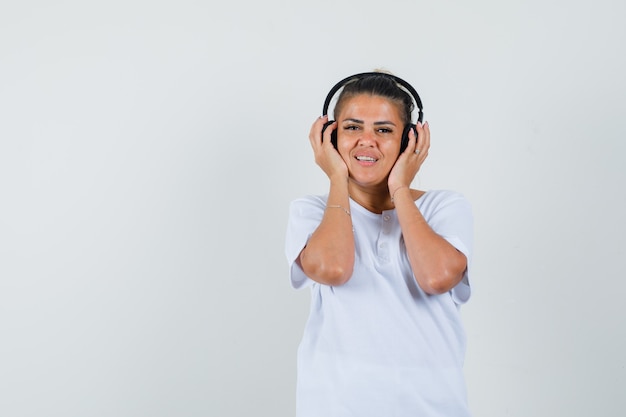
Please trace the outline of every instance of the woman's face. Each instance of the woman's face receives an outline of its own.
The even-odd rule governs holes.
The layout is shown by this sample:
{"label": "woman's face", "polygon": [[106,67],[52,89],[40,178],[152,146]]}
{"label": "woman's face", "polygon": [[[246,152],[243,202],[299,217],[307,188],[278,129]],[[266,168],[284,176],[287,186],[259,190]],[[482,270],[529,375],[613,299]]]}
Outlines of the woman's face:
{"label": "woman's face", "polygon": [[337,149],[347,165],[350,177],[357,184],[364,187],[386,184],[387,178],[399,155],[401,143],[401,138],[404,126],[398,104],[384,97],[366,94],[361,94],[345,100],[337,118]]}

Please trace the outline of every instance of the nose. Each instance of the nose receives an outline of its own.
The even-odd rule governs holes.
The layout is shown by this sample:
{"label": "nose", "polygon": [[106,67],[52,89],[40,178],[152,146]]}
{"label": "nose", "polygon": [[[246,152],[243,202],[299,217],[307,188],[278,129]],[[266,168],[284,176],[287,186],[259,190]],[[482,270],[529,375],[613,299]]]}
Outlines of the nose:
{"label": "nose", "polygon": [[361,134],[358,140],[359,145],[364,146],[373,146],[374,143],[376,139],[374,132],[368,129],[364,129]]}

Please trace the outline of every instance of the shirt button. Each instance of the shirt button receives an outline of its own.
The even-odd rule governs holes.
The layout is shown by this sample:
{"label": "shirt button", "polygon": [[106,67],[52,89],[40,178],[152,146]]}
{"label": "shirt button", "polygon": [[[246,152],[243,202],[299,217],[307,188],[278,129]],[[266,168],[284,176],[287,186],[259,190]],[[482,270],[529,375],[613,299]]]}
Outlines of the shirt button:
{"label": "shirt button", "polygon": [[389,215],[385,215],[384,218],[385,221],[389,221],[390,220],[390,216]]}

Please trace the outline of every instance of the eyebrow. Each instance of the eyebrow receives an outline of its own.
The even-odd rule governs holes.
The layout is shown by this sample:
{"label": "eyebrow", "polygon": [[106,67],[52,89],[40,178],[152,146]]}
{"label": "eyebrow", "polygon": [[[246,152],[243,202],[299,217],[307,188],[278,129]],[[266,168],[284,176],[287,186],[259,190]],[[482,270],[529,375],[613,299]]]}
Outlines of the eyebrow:
{"label": "eyebrow", "polygon": [[[348,119],[344,119],[343,122],[351,122],[360,124],[364,124],[364,122],[362,120],[350,118],[346,118]],[[389,121],[378,121],[373,123],[375,125],[390,125],[395,126],[395,124],[393,122]]]}

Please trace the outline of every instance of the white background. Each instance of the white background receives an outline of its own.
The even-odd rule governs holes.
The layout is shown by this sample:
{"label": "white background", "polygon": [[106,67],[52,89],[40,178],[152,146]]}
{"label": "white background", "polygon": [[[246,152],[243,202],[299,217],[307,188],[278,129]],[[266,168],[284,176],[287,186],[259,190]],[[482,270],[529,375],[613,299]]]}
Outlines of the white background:
{"label": "white background", "polygon": [[626,6],[622,0],[408,1],[158,1],[136,0],[90,2],[76,1],[4,1],[0,6],[0,416],[291,416],[294,410],[296,350],[308,311],[308,292],[289,288],[283,242],[289,201],[302,195],[326,193],[327,180],[313,161],[307,138],[310,125],[319,114],[327,92],[341,77],[382,67],[409,81],[420,92],[432,133],[430,156],[414,185],[421,189],[446,188],[463,192],[475,211],[474,297],[462,310],[469,341],[466,366],[471,408],[476,416],[622,416],[626,405],[626,315],[621,304],[626,289],[624,273],[625,189]]}

